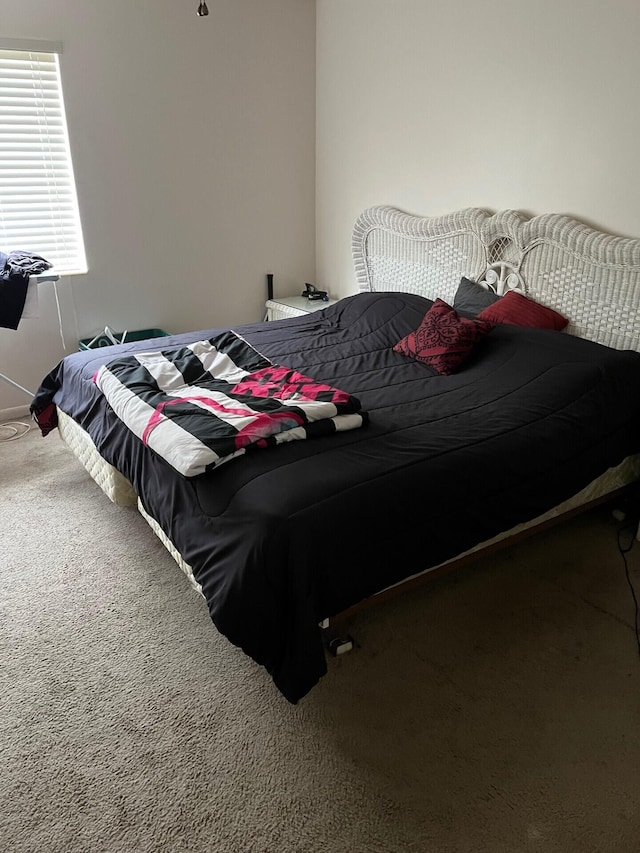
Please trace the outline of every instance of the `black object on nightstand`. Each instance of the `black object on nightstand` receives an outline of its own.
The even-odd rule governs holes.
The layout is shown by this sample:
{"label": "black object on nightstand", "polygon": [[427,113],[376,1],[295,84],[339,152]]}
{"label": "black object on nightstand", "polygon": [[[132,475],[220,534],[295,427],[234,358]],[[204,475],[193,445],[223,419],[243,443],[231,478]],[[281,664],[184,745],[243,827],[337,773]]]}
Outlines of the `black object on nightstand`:
{"label": "black object on nightstand", "polygon": [[329,301],[329,297],[327,291],[318,290],[314,285],[309,283],[305,283],[305,291],[302,292],[301,296],[309,299],[310,300],[316,300]]}

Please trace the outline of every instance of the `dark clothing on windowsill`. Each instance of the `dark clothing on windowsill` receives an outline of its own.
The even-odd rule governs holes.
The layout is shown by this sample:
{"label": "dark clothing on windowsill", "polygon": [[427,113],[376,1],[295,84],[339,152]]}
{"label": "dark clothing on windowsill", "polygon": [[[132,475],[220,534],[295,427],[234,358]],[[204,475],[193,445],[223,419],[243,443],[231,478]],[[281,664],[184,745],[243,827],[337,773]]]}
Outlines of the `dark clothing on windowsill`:
{"label": "dark clothing on windowsill", "polygon": [[6,254],[0,251],[0,327],[17,330],[24,308],[30,276],[43,273],[53,265],[37,254],[17,250]]}

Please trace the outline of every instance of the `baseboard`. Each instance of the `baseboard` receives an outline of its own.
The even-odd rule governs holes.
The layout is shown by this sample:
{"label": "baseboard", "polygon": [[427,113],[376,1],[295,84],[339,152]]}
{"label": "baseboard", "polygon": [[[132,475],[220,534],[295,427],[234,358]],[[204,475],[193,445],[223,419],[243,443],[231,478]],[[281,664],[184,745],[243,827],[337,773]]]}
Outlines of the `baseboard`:
{"label": "baseboard", "polygon": [[14,420],[18,418],[29,418],[30,416],[29,405],[10,408],[0,409],[0,423],[7,421]]}

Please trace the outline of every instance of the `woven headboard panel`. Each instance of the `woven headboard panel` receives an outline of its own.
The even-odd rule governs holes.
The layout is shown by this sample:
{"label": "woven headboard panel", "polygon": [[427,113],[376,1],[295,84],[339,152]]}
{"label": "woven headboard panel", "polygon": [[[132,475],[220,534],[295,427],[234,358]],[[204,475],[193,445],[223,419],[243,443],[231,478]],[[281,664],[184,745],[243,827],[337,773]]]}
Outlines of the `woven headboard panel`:
{"label": "woven headboard panel", "polygon": [[461,276],[478,280],[490,264],[502,261],[512,264],[524,280],[524,292],[533,299],[558,311],[569,319],[567,332],[619,349],[640,349],[640,240],[607,235],[577,221],[557,214],[545,214],[528,219],[515,211],[503,211],[492,215],[481,209],[471,208],[440,217],[418,217],[384,205],[365,209],[354,226],[352,246],[357,278],[361,291],[399,291],[417,293],[430,299],[439,297],[452,304]]}

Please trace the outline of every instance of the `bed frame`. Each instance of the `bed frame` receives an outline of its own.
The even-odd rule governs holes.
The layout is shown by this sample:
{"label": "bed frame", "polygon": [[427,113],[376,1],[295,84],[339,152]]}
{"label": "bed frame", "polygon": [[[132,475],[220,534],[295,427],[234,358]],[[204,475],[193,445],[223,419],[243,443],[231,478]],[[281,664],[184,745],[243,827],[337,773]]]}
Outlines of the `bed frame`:
{"label": "bed frame", "polygon": [[[615,348],[640,350],[640,239],[626,238],[605,234],[566,216],[550,214],[530,218],[511,210],[492,214],[474,207],[440,217],[415,216],[388,206],[374,206],[361,213],[353,229],[352,246],[357,281],[361,291],[391,291],[416,293],[430,299],[440,297],[451,304],[462,275],[480,281],[500,295],[509,289],[517,289],[570,319],[566,332]],[[459,556],[372,597],[367,604],[405,589],[423,579],[449,570],[610,498],[640,477],[640,456],[633,456],[600,477],[568,501],[532,521],[494,537]],[[130,483],[101,457],[87,433],[60,411],[59,432],[114,504],[136,505],[198,591],[191,567],[185,563],[154,520],[145,513]],[[363,606],[358,604],[331,620],[338,625]],[[338,642],[331,650],[338,653],[347,649]]]}
{"label": "bed frame", "polygon": [[356,275],[362,291],[408,291],[432,299],[439,297],[452,304],[461,276],[485,281],[501,295],[507,288],[518,288],[533,299],[554,309],[570,320],[566,332],[618,349],[640,350],[640,239],[610,236],[565,216],[550,214],[528,218],[510,209],[492,215],[481,209],[471,208],[440,217],[415,216],[387,206],[375,206],[364,211],[355,223],[352,244]]}

